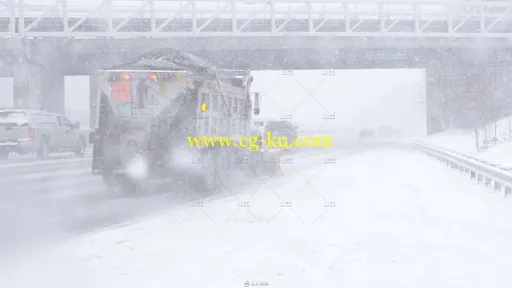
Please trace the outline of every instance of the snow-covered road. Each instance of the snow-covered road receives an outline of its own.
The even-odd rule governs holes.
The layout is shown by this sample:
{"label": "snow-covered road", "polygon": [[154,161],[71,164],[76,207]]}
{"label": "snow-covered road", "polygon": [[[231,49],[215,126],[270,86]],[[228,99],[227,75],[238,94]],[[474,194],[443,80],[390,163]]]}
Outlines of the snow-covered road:
{"label": "snow-covered road", "polygon": [[512,202],[469,181],[466,177],[411,149],[387,145],[345,154],[334,161],[326,161],[325,156],[298,161],[297,168],[284,167],[284,176],[272,178],[265,184],[258,182],[216,198],[180,205],[143,220],[82,237],[56,249],[50,249],[10,262],[0,278],[0,287],[55,287],[252,287],[263,283],[271,287],[488,287],[512,287],[512,275],[508,271],[512,263]]}
{"label": "snow-covered road", "polygon": [[[0,252],[11,250],[15,246],[33,245],[42,241],[56,241],[95,229],[102,228],[138,217],[148,215],[174,205],[195,199],[201,199],[201,195],[194,195],[191,191],[179,190],[174,192],[158,193],[121,197],[106,190],[100,176],[91,176],[91,157],[89,153],[84,159],[78,159],[68,155],[55,155],[44,161],[35,160],[31,157],[15,159],[0,163],[0,232]],[[337,156],[350,150],[341,150],[331,151],[321,150],[301,151],[287,158],[294,163],[285,163],[288,169],[302,169],[306,167],[318,165],[330,156]],[[224,191],[214,196],[223,198],[229,191]]]}

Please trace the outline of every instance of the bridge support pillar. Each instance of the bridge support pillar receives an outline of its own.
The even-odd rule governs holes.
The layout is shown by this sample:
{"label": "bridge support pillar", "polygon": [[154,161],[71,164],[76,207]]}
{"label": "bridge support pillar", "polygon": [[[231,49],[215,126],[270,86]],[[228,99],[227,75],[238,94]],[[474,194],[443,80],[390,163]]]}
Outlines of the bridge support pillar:
{"label": "bridge support pillar", "polygon": [[29,39],[21,39],[17,44],[15,59],[18,59],[14,65],[13,70],[14,94],[14,107],[22,109],[31,109],[44,110],[51,112],[64,114],[64,75],[62,68],[62,62],[63,58],[62,49],[51,40]]}
{"label": "bridge support pillar", "polygon": [[444,97],[444,93],[440,82],[441,71],[440,62],[432,62],[427,65],[426,73],[426,77],[427,107],[427,134],[432,134],[437,132],[442,131],[442,126],[441,122],[443,117],[442,112],[440,109]]}
{"label": "bridge support pillar", "polygon": [[38,63],[24,59],[15,65],[13,71],[14,93],[14,108],[44,110],[56,113],[64,113],[64,77],[63,73],[59,73],[58,70],[47,67]]}
{"label": "bridge support pillar", "polygon": [[89,126],[91,129],[95,129],[97,124],[96,114],[97,114],[99,108],[96,103],[97,101],[99,87],[98,86],[98,73],[96,69],[89,71],[90,80],[89,85],[90,89],[89,116]]}

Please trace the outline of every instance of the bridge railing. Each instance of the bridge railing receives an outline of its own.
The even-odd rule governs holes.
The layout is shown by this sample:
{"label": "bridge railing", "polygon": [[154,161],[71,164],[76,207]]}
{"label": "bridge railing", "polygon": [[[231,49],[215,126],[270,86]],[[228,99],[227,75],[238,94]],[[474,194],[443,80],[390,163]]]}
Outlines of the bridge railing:
{"label": "bridge railing", "polygon": [[278,0],[226,0],[222,1],[206,0],[171,1],[165,0],[68,0],[64,1],[50,0],[4,0],[0,8],[0,29],[3,36],[14,36],[89,37],[112,36],[126,37],[143,36],[150,37],[227,35],[240,36],[249,35],[286,36],[316,36],[323,35],[352,36],[435,37],[474,37],[509,38],[512,34],[512,28],[509,24],[512,20],[512,2],[423,0]]}

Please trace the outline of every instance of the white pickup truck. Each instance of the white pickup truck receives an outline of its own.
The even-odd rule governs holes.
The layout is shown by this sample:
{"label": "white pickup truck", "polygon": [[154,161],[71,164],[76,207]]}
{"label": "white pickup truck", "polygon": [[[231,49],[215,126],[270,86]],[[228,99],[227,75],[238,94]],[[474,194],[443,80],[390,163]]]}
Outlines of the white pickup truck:
{"label": "white pickup truck", "polygon": [[50,152],[74,152],[77,157],[83,157],[85,153],[86,143],[85,132],[81,130],[79,122],[73,124],[66,116],[43,111],[6,108],[0,108],[0,160],[6,160],[11,152],[23,155],[30,153],[35,153],[41,158],[46,158]]}

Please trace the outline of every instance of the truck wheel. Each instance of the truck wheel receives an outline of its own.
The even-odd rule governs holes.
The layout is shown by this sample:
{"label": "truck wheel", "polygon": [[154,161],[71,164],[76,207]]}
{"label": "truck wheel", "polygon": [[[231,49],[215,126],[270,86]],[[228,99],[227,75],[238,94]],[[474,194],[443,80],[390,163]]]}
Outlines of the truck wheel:
{"label": "truck wheel", "polygon": [[137,190],[137,184],[126,177],[121,175],[108,174],[104,174],[103,176],[103,180],[108,190],[120,195],[129,194],[134,194]]}
{"label": "truck wheel", "polygon": [[85,154],[85,141],[84,139],[80,139],[78,146],[75,151],[75,156],[78,158],[83,158]]}
{"label": "truck wheel", "polygon": [[9,151],[8,150],[4,148],[5,149],[0,149],[0,160],[7,160],[9,155]]}
{"label": "truck wheel", "polygon": [[231,170],[232,168],[230,164],[231,159],[230,158],[227,152],[228,151],[222,150],[217,152],[215,156],[215,178],[217,182],[217,184],[222,186],[227,184],[226,183],[229,179],[233,171]]}
{"label": "truck wheel", "polygon": [[44,159],[48,157],[49,151],[48,143],[47,139],[43,138],[41,141],[37,151],[37,156],[42,159]]}
{"label": "truck wheel", "polygon": [[206,194],[217,187],[217,179],[216,175],[217,175],[216,163],[213,151],[209,151],[203,155],[203,159],[202,168],[203,170],[200,177],[199,181],[192,183],[193,187],[197,190],[202,194]]}

